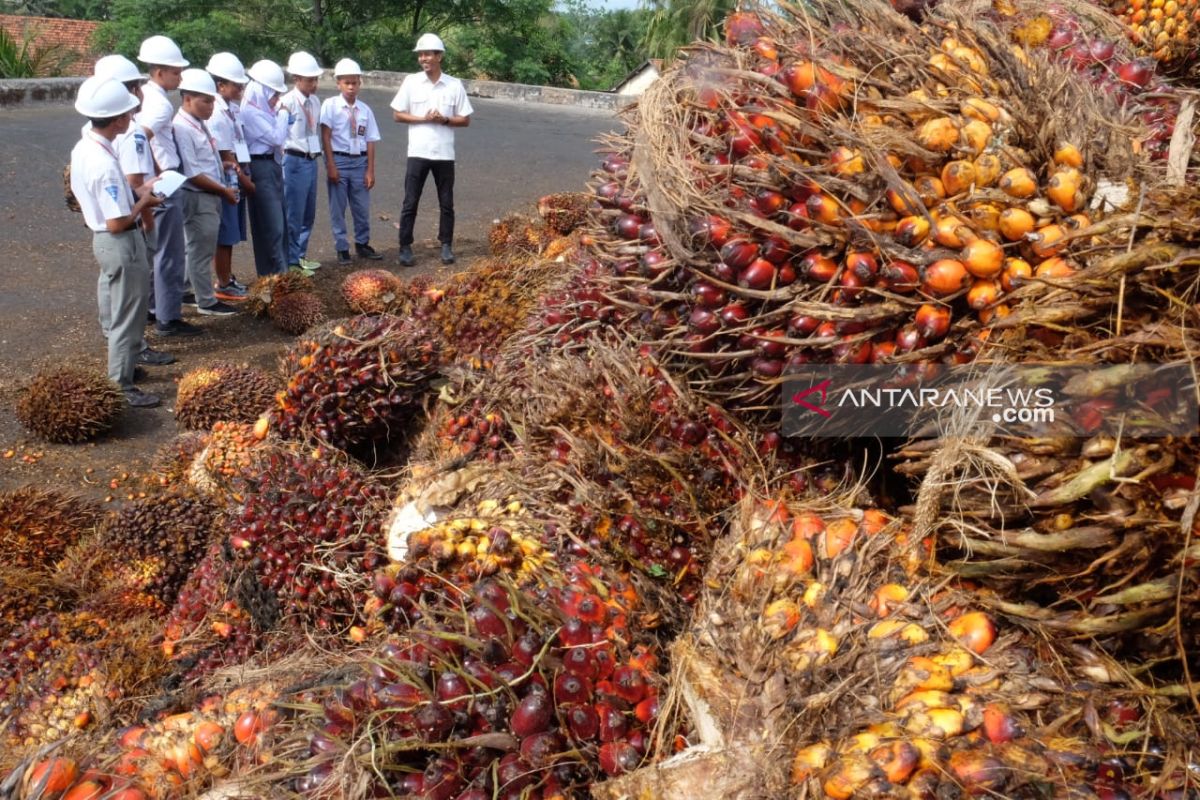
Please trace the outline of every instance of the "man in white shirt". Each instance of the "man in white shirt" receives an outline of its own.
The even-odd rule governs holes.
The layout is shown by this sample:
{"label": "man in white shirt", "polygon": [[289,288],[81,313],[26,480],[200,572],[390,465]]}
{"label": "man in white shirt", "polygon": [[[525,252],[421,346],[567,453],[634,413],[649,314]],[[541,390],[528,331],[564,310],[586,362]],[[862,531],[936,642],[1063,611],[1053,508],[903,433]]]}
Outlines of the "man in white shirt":
{"label": "man in white shirt", "polygon": [[[154,278],[150,303],[156,322],[155,331],[158,336],[192,336],[202,334],[202,329],[183,321],[182,315],[186,278],[186,261],[183,225],[182,198],[176,193],[154,208],[155,222],[152,242],[154,266]],[[183,68],[189,64],[173,41],[164,36],[152,36],[142,42],[137,59],[146,65],[150,78],[143,88],[143,102],[137,120],[149,139],[151,149],[159,174],[167,170],[178,170],[179,162],[173,131],[174,108],[166,93],[178,88]]]}
{"label": "man in white shirt", "polygon": [[334,76],[340,93],[322,102],[320,119],[328,185],[331,222],[339,266],[351,263],[345,217],[346,207],[350,208],[354,224],[355,250],[360,259],[379,260],[383,258],[370,244],[370,191],[374,185],[375,146],[381,137],[373,112],[358,96],[362,82],[362,71],[357,62],[345,57],[334,66]]}
{"label": "man in white shirt", "polygon": [[280,100],[280,106],[288,111],[290,123],[284,149],[283,178],[288,237],[288,266],[315,270],[321,263],[307,258],[307,247],[315,221],[317,200],[317,163],[322,151],[320,129],[320,102],[315,93],[319,79],[323,72],[312,55],[300,50],[290,56],[286,70],[293,78],[293,88]]}
{"label": "man in white shirt", "polygon": [[233,187],[226,185],[223,167],[217,143],[206,125],[213,115],[216,93],[215,80],[203,69],[188,69],[183,72],[180,88],[183,104],[174,119],[175,140],[181,165],[181,171],[188,179],[182,186],[183,196],[187,273],[196,299],[198,312],[203,315],[224,316],[235,314],[236,309],[216,298],[212,270],[221,218],[221,202],[236,206],[239,197]]}
{"label": "man in white shirt", "polygon": [[455,177],[455,127],[468,127],[473,110],[461,81],[440,71],[445,45],[437,35],[426,33],[419,38],[414,48],[422,72],[406,76],[391,105],[394,121],[409,125],[404,198],[399,225],[400,263],[407,267],[416,263],[412,248],[418,204],[428,175],[433,173],[440,209],[438,232],[442,264],[452,264],[455,259],[452,249],[454,226],[453,188]]}
{"label": "man in white shirt", "polygon": [[107,319],[108,375],[121,389],[130,405],[136,407],[154,407],[161,403],[157,396],[141,392],[134,384],[134,373],[141,344],[149,291],[150,267],[140,218],[143,210],[157,206],[161,201],[150,192],[154,180],[141,185],[135,196],[122,171],[114,145],[114,138],[128,130],[137,101],[120,82],[112,79],[91,77],[81,85],[75,107],[91,124],[71,153],[71,188],[80,205],[85,222],[93,234],[93,252],[100,267],[102,290],[100,297],[108,300]]}

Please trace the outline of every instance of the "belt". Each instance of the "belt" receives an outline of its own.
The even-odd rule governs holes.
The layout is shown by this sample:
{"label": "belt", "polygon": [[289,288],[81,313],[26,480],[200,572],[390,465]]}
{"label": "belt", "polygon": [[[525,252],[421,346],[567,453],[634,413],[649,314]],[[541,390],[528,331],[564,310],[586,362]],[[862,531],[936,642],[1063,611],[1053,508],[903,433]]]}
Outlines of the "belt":
{"label": "belt", "polygon": [[274,153],[266,153],[262,154],[250,154],[251,160],[273,160],[275,157]]}
{"label": "belt", "polygon": [[314,160],[320,157],[320,153],[311,154],[301,151],[293,149],[286,149],[284,154],[308,160]]}
{"label": "belt", "polygon": [[365,157],[365,153],[352,154],[347,152],[333,151],[332,152],[333,155],[348,158],[354,158]]}

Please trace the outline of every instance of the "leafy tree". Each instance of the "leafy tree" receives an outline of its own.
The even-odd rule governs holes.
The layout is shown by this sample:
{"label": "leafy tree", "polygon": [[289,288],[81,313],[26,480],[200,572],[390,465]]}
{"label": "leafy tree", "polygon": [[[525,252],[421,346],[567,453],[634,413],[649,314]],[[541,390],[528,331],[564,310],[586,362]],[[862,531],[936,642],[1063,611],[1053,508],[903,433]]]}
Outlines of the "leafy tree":
{"label": "leafy tree", "polygon": [[4,29],[0,29],[0,79],[19,78],[46,77],[62,75],[65,71],[78,57],[75,53],[58,45],[39,47],[34,45],[28,32],[19,42],[10,35]]}
{"label": "leafy tree", "polygon": [[735,0],[645,0],[649,5],[651,14],[642,42],[644,47],[652,56],[665,59],[672,59],[678,49],[698,39],[718,39],[720,34],[720,23],[736,6]]}

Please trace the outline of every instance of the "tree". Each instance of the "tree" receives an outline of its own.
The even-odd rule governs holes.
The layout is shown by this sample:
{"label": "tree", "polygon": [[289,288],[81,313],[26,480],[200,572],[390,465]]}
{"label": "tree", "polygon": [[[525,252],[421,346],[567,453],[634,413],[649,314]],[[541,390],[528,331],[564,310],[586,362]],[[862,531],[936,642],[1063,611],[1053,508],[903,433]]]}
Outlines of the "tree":
{"label": "tree", "polygon": [[672,59],[678,49],[699,39],[718,39],[720,34],[720,23],[735,7],[735,0],[647,0],[651,14],[642,45],[654,57]]}

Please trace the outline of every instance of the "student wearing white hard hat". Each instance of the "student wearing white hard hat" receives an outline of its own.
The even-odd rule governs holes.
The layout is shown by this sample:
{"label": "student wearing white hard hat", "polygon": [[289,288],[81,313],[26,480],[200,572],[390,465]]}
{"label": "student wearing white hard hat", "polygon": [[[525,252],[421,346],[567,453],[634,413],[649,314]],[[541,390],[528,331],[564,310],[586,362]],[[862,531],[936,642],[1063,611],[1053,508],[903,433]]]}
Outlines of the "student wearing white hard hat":
{"label": "student wearing white hard hat", "polygon": [[321,156],[320,117],[320,100],[315,94],[319,78],[324,72],[310,53],[300,51],[292,54],[288,60],[287,71],[292,77],[294,87],[280,100],[280,105],[288,111],[291,122],[284,148],[283,178],[287,227],[287,259],[289,267],[315,269],[320,267],[320,261],[307,259],[308,244],[316,217],[318,160]]}
{"label": "student wearing white hard hat", "polygon": [[220,224],[222,202],[234,208],[238,201],[237,190],[226,183],[218,146],[207,125],[213,114],[217,92],[214,79],[204,69],[188,69],[183,72],[180,87],[182,105],[174,119],[173,126],[182,172],[189,179],[181,186],[184,215],[187,273],[196,301],[198,313],[211,316],[227,316],[237,313],[237,309],[216,298],[212,270]]}
{"label": "student wearing white hard hat", "polygon": [[399,225],[400,264],[409,267],[416,262],[412,247],[419,201],[429,173],[433,175],[439,203],[438,239],[441,244],[441,262],[449,265],[456,260],[452,248],[454,230],[455,128],[469,126],[473,110],[461,81],[442,72],[441,65],[445,47],[438,35],[426,33],[419,38],[414,48],[422,72],[407,75],[391,104],[395,121],[409,126],[404,195]]}
{"label": "student wearing white hard hat", "polygon": [[345,58],[335,64],[334,72],[340,94],[326,100],[321,107],[320,121],[328,184],[331,223],[338,263],[344,265],[351,263],[345,215],[348,204],[354,223],[355,252],[358,257],[378,261],[383,257],[370,244],[370,190],[374,187],[375,144],[381,137],[375,116],[367,104],[358,99],[362,70],[353,59]]}
{"label": "student wearing white hard hat", "polygon": [[133,191],[126,180],[114,146],[114,139],[129,128],[138,101],[118,80],[92,76],[81,85],[74,108],[91,123],[71,153],[71,187],[93,237],[93,251],[100,268],[101,299],[107,299],[108,308],[101,311],[102,326],[107,319],[108,375],[122,390],[129,405],[136,407],[152,407],[160,404],[159,397],[142,392],[133,384],[149,294],[150,268],[144,235],[141,229],[141,211],[157,206],[161,201],[150,192],[152,181]]}
{"label": "student wearing white hard hat", "polygon": [[[194,336],[203,333],[202,329],[181,320],[186,280],[185,249],[181,200],[176,193],[155,208],[155,224],[151,241],[154,263],[154,277],[150,307],[155,319],[155,333],[160,336]],[[178,88],[183,68],[189,65],[176,44],[166,36],[151,36],[142,42],[137,59],[148,67],[149,80],[143,88],[143,103],[136,120],[148,137],[158,173],[179,168],[179,159],[173,136],[172,123],[175,111],[167,93]]]}
{"label": "student wearing white hard hat", "polygon": [[[114,141],[120,165],[131,188],[135,190],[156,175],[154,162],[146,132],[136,123],[130,125],[125,133],[118,135]],[[138,102],[135,115],[140,108],[143,99],[142,86],[147,78],[132,61],[118,53],[99,58],[93,67],[95,77],[118,80]],[[143,335],[137,360],[137,365],[162,366],[176,362],[175,357],[165,352],[152,349]],[[109,329],[111,304],[107,296],[107,282],[101,279],[98,290],[101,329],[107,338]],[[143,231],[148,233],[154,230],[154,211],[148,207],[142,210],[141,219]],[[87,123],[84,130],[91,126]]]}
{"label": "student wearing white hard hat", "polygon": [[220,153],[226,185],[237,188],[239,197],[237,205],[221,204],[221,218],[213,267],[216,281],[215,296],[224,302],[235,302],[245,299],[248,288],[237,280],[232,267],[233,247],[247,239],[247,197],[255,188],[249,174],[249,153],[240,116],[240,103],[248,77],[241,61],[233,53],[221,52],[210,57],[206,69],[214,81],[217,90],[213,115],[207,124]]}
{"label": "student wearing white hard hat", "polygon": [[255,187],[254,194],[249,198],[248,207],[256,271],[259,276],[287,272],[286,227],[282,175],[282,152],[291,120],[287,111],[279,106],[280,97],[287,91],[282,68],[271,60],[259,60],[246,71],[250,79],[241,108],[250,160],[251,178]]}

